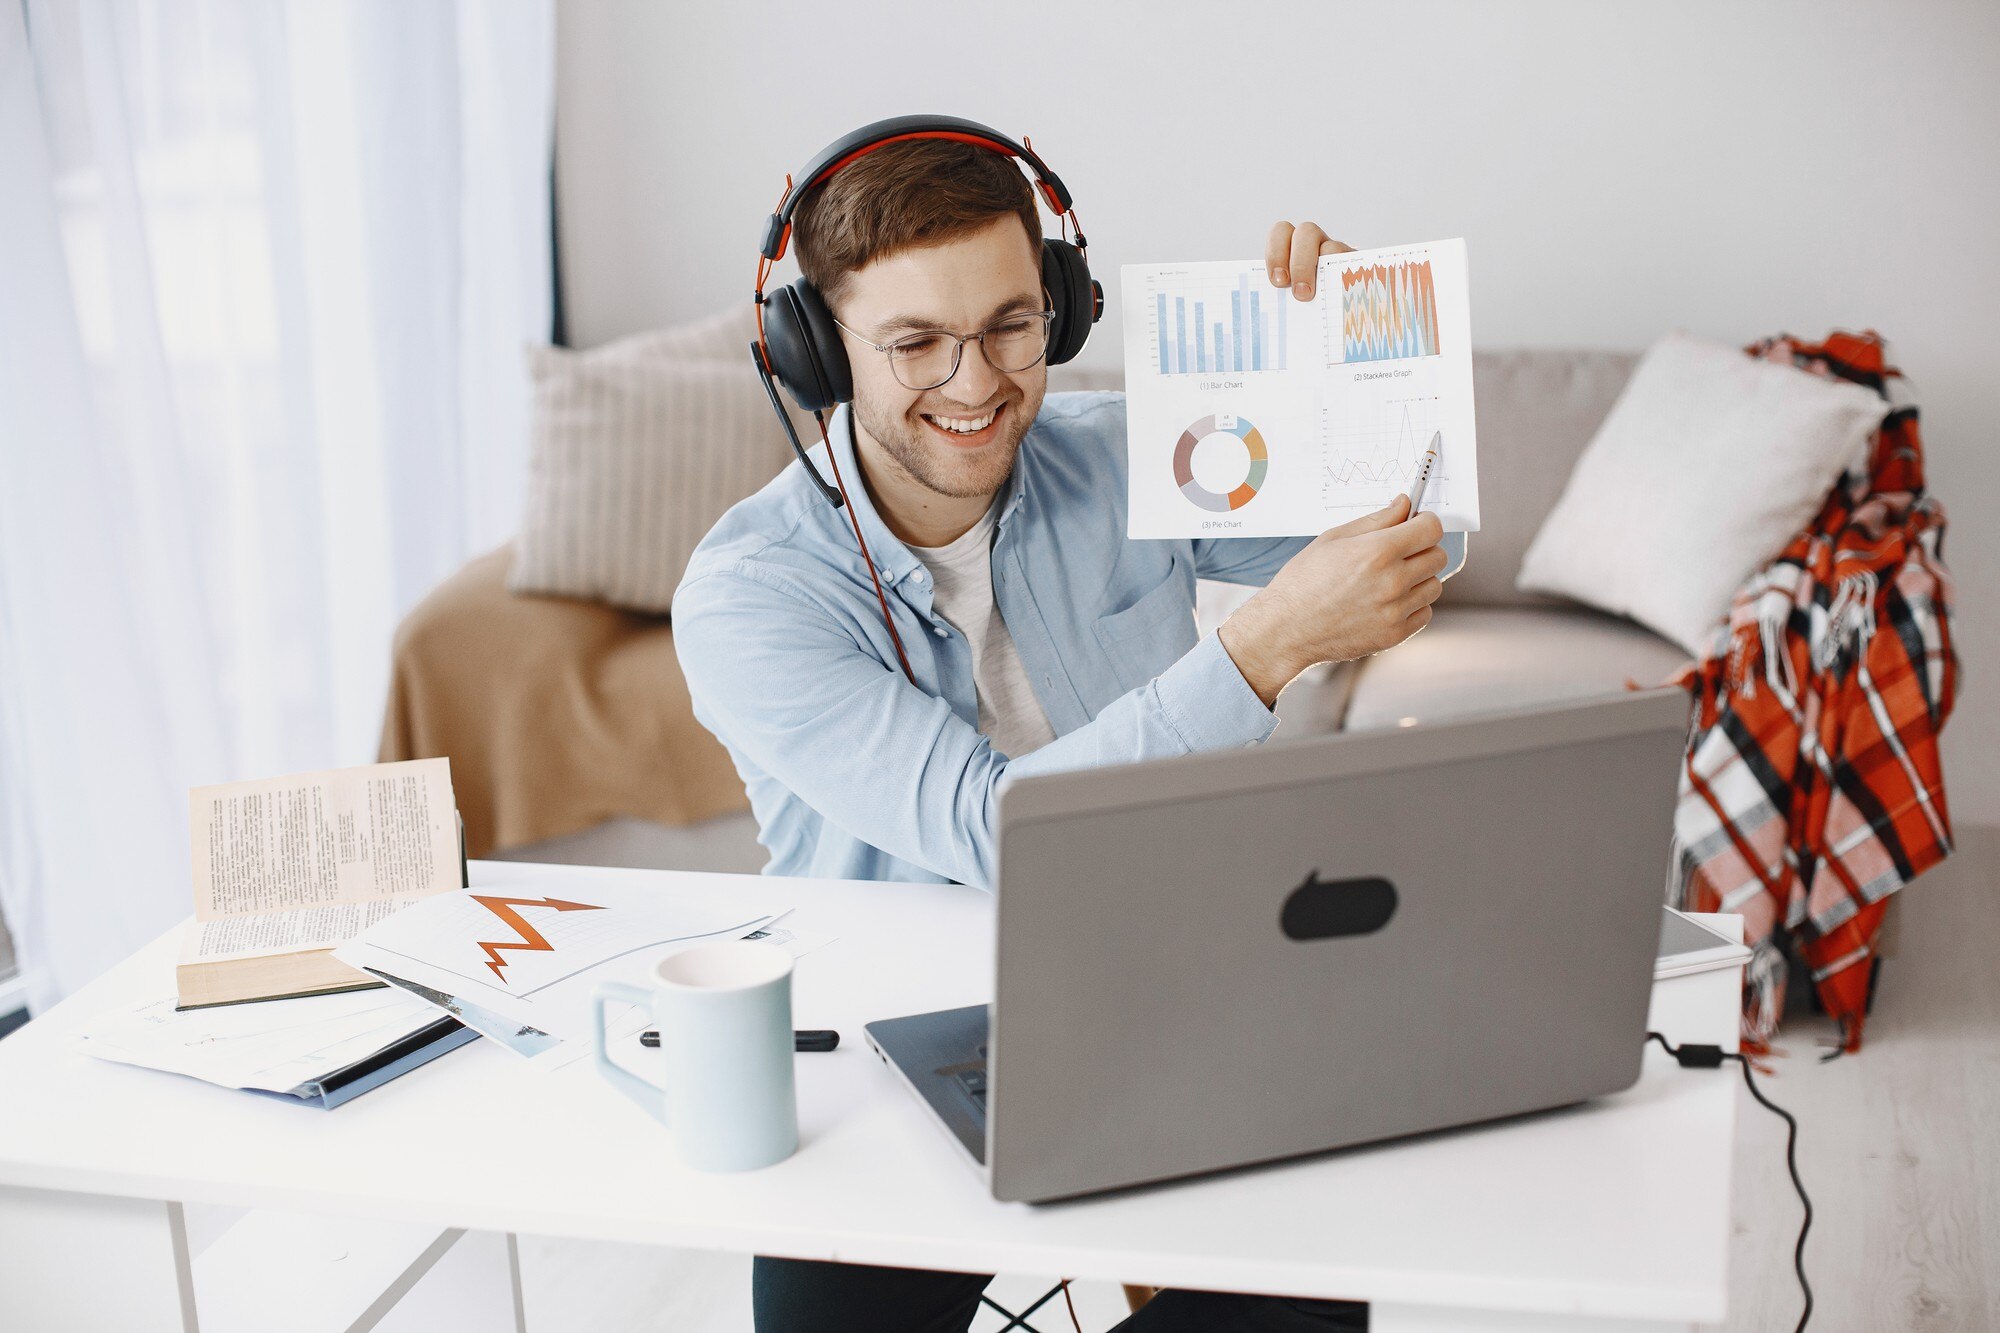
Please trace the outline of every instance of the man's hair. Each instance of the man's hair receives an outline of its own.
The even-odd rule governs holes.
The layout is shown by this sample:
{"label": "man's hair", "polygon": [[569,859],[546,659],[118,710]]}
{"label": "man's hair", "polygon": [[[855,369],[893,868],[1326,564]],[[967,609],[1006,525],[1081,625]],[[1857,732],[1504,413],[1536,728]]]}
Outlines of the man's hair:
{"label": "man's hair", "polygon": [[953,140],[921,139],[890,143],[871,152],[841,170],[802,200],[794,215],[794,237],[800,269],[830,305],[838,301],[851,275],[875,260],[907,249],[942,244],[978,231],[1002,216],[1016,215],[1025,227],[1039,274],[1041,230],[1031,185],[1012,159],[986,148]]}

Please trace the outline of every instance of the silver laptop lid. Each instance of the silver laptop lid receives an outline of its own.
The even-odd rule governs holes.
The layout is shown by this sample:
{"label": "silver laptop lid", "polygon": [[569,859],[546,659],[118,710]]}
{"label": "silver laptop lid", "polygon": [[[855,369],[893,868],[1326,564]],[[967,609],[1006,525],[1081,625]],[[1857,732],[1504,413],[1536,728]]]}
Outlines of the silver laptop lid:
{"label": "silver laptop lid", "polygon": [[1537,712],[1023,779],[1001,793],[997,981],[990,1059],[988,1163],[996,1198],[1035,1201],[1229,1167],[1564,1104],[1625,1088],[1637,1078],[1688,705],[1685,693],[1670,688]]}

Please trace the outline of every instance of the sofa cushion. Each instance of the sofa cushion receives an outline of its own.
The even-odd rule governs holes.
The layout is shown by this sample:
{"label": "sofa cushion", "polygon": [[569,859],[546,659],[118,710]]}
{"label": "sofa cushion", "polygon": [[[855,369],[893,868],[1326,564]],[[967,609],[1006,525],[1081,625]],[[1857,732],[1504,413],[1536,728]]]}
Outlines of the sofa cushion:
{"label": "sofa cushion", "polygon": [[1624,690],[1629,684],[1657,686],[1689,660],[1683,650],[1634,623],[1582,609],[1441,606],[1431,624],[1415,637],[1364,662],[1346,709],[1345,726],[1350,730],[1396,727],[1409,717],[1428,724],[1476,714],[1551,705]]}
{"label": "sofa cushion", "polygon": [[[727,509],[775,477],[794,456],[748,354],[756,326],[746,309],[682,328],[644,333],[583,352],[551,347],[531,349],[528,361],[534,397],[530,490],[509,586],[513,591],[593,599],[631,610],[666,613],[691,551]],[[808,441],[818,440],[810,417],[792,410],[794,425]]]}
{"label": "sofa cushion", "polygon": [[1469,537],[1466,567],[1450,581],[1450,596],[1455,605],[1531,606],[1560,604],[1553,599],[1517,590],[1515,583],[1526,549],[1555,504],[1577,460],[1610,411],[1631,374],[1637,355],[1623,352],[1535,350],[1474,353],[1482,527]]}
{"label": "sofa cushion", "polygon": [[1520,567],[1520,584],[1525,589],[1564,595],[1611,612],[1631,616],[1693,652],[1700,651],[1729,608],[1732,593],[1742,581],[1773,558],[1817,512],[1842,471],[1860,461],[1888,407],[1872,390],[1783,363],[1746,356],[1736,347],[1673,332],[1649,348],[1620,399],[1582,456]]}

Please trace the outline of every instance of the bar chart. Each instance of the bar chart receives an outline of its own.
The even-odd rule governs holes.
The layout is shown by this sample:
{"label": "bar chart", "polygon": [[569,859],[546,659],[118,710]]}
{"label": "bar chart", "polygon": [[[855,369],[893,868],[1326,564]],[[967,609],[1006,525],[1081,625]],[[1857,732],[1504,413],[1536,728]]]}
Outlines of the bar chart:
{"label": "bar chart", "polygon": [[1232,281],[1211,276],[1161,274],[1153,282],[1154,365],[1160,376],[1273,371],[1288,369],[1289,321],[1284,292],[1270,288],[1259,269],[1244,268]]}

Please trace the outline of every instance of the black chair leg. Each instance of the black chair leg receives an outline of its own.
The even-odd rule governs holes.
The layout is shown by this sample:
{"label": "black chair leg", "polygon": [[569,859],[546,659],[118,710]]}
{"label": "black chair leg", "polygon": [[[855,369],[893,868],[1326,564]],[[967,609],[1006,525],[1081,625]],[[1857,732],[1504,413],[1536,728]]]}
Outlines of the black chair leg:
{"label": "black chair leg", "polygon": [[1058,1283],[1018,1315],[982,1293],[981,1303],[1007,1317],[1009,1322],[1002,1326],[1000,1333],[1007,1333],[1018,1328],[1030,1333],[1039,1333],[1034,1327],[1027,1322],[1028,1318],[1064,1291],[1063,1285]]}

